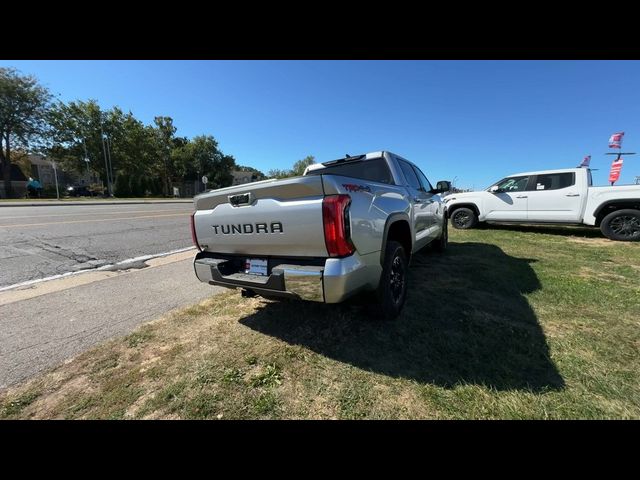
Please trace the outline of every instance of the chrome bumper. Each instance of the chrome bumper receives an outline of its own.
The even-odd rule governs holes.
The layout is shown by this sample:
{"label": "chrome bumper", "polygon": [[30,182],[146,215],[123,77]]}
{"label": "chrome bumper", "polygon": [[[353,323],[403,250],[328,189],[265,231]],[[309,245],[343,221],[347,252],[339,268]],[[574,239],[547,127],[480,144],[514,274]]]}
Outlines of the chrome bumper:
{"label": "chrome bumper", "polygon": [[223,274],[227,260],[199,253],[194,260],[195,274],[200,281],[230,288],[243,288],[252,290],[261,295],[286,297],[319,302],[338,303],[361,290],[376,288],[381,272],[379,265],[367,265],[357,253],[349,257],[339,259],[333,258],[327,259],[324,266],[315,266],[293,265],[284,263],[273,267],[269,276],[259,276],[240,273]]}

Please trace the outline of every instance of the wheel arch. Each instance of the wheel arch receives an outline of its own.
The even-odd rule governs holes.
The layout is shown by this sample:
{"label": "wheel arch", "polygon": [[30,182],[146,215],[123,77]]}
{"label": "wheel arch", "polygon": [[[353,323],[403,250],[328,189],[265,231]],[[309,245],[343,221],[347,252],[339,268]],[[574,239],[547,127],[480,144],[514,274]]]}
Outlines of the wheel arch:
{"label": "wheel arch", "polygon": [[397,241],[403,245],[407,256],[408,263],[412,255],[413,241],[409,218],[408,214],[399,212],[390,215],[386,220],[384,230],[381,249],[380,264],[384,265],[386,245],[389,240]]}
{"label": "wheel arch", "polygon": [[480,213],[479,209],[475,203],[457,203],[447,208],[447,218],[451,218],[452,217],[454,212],[459,209],[462,208],[468,208],[472,210],[476,215],[479,219]]}
{"label": "wheel arch", "polygon": [[640,198],[636,199],[624,199],[607,201],[602,204],[595,210],[594,215],[596,219],[595,226],[599,227],[601,223],[605,216],[617,210],[626,209],[631,209],[640,210]]}

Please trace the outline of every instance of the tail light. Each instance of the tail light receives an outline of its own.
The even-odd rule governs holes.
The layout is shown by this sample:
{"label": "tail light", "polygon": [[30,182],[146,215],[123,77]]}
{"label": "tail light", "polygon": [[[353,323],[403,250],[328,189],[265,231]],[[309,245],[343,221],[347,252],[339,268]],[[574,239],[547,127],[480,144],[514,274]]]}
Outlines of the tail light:
{"label": "tail light", "polygon": [[196,212],[195,212],[191,214],[190,218],[190,222],[192,239],[193,243],[199,251],[202,251],[199,244],[196,233],[195,226],[195,221],[194,217]]}
{"label": "tail light", "polygon": [[350,205],[351,199],[349,195],[339,194],[341,195],[331,195],[324,198],[322,207],[324,231],[326,247],[330,257],[341,257],[351,255],[355,250],[350,238],[349,214],[348,210]]}

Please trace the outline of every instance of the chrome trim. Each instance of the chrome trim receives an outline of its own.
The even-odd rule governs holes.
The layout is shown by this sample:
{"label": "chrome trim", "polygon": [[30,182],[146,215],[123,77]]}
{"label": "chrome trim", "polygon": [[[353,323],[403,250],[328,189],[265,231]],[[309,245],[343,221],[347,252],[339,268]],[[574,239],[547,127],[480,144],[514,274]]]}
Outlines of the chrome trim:
{"label": "chrome trim", "polygon": [[[254,282],[239,278],[245,275],[237,274],[220,276],[218,269],[226,260],[209,257],[194,259],[194,267],[197,278],[203,282],[228,288],[244,288],[251,289],[262,295],[283,296],[297,298],[310,301],[330,303],[337,303],[362,290],[376,290],[382,270],[379,260],[381,252],[377,251],[361,256],[357,252],[346,258],[330,258],[326,260],[324,266],[308,266],[302,265],[280,264],[272,268],[271,275]],[[273,285],[279,282],[271,280],[279,277],[284,280],[279,285],[284,288],[273,289]],[[265,278],[271,285],[267,286],[264,282]],[[214,279],[214,269],[216,274]]]}
{"label": "chrome trim", "polygon": [[279,271],[283,271],[286,291],[293,293],[305,300],[320,302],[324,302],[323,285],[323,275],[324,267],[280,264],[272,269],[272,273]]}

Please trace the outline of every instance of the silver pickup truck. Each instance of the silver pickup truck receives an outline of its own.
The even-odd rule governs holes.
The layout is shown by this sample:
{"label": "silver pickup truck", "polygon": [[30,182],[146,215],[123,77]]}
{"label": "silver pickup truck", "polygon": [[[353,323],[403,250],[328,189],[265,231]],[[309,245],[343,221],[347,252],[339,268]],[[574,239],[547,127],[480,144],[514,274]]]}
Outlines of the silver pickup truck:
{"label": "silver pickup truck", "polygon": [[195,274],[200,281],[231,288],[241,288],[243,295],[252,296],[258,294],[268,298],[280,296],[327,303],[338,303],[359,292],[375,292],[384,318],[395,318],[403,307],[407,290],[407,268],[412,254],[431,243],[440,251],[446,249],[448,238],[446,213],[439,194],[449,190],[449,182],[439,182],[435,189],[416,165],[393,153],[381,151],[310,165],[302,176],[279,180],[274,179],[219,189],[194,197],[195,211],[191,218],[192,238],[198,250],[194,262]]}

